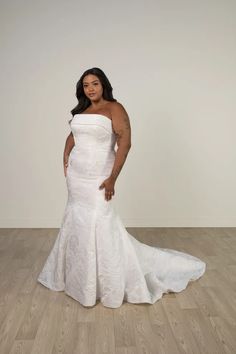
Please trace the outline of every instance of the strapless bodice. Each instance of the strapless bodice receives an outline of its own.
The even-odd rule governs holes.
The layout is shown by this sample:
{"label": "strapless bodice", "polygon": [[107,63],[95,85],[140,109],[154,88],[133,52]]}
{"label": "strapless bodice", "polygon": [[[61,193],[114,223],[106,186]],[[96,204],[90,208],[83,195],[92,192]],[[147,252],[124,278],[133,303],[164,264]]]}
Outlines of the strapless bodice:
{"label": "strapless bodice", "polygon": [[74,116],[70,124],[74,139],[75,144],[70,154],[69,161],[69,168],[68,173],[72,173],[76,177],[83,177],[92,178],[103,175],[110,175],[114,162],[116,153],[115,150],[116,137],[112,125],[112,120],[102,114],[85,114],[81,113]]}
{"label": "strapless bodice", "polygon": [[75,148],[107,150],[113,150],[115,146],[115,135],[112,126],[112,120],[104,115],[98,114],[85,114],[81,113],[74,116],[71,122],[71,128],[74,138],[75,144]]}

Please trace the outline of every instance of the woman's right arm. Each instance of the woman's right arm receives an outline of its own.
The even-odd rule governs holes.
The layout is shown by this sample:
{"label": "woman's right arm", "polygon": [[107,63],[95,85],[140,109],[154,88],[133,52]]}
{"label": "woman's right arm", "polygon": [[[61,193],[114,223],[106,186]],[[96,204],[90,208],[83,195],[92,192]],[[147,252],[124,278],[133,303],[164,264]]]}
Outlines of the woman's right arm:
{"label": "woman's right arm", "polygon": [[64,173],[64,174],[66,178],[66,173],[68,165],[68,161],[70,153],[75,144],[74,139],[72,132],[68,135],[68,136],[66,140],[64,151],[63,157]]}

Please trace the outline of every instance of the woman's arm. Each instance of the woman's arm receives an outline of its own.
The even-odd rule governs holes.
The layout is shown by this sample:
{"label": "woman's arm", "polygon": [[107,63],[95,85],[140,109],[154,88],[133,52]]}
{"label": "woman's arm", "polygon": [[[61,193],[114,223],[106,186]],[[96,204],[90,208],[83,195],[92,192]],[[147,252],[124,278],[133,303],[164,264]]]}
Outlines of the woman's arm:
{"label": "woman's arm", "polygon": [[64,173],[65,177],[66,175],[66,170],[68,166],[68,161],[70,153],[72,149],[75,144],[74,139],[72,132],[68,135],[68,136],[66,140],[63,156]]}
{"label": "woman's arm", "polygon": [[118,148],[116,152],[116,155],[112,171],[110,176],[115,182],[124,164],[131,146],[131,128],[129,118],[127,113],[123,106],[117,102],[112,105],[112,112],[111,110],[112,117],[112,121],[113,129],[117,138],[117,144]]}

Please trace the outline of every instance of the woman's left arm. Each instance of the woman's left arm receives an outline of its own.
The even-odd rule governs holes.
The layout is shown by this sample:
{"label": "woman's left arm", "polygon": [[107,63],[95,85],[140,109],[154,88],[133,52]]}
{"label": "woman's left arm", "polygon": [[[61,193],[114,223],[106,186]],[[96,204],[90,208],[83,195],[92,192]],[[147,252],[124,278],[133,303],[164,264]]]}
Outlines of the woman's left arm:
{"label": "woman's left arm", "polygon": [[114,164],[110,177],[115,180],[116,180],[126,160],[129,151],[131,147],[131,128],[129,118],[127,113],[123,106],[117,102],[112,106],[112,121],[113,129],[117,138],[116,142],[118,147],[116,153]]}
{"label": "woman's left arm", "polygon": [[114,132],[117,138],[116,142],[118,147],[116,153],[114,164],[112,169],[111,174],[99,187],[99,189],[105,188],[105,198],[108,202],[115,194],[115,190],[114,186],[117,178],[124,164],[131,146],[131,130],[130,123],[128,115],[123,106],[120,103],[116,102],[112,106],[112,112],[111,110],[112,118],[112,123]]}

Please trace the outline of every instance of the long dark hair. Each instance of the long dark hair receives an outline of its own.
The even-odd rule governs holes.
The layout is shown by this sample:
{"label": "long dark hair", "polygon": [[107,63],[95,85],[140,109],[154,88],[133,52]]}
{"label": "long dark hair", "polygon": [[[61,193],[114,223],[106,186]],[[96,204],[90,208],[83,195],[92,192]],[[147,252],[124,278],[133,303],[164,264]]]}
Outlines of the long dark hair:
{"label": "long dark hair", "polygon": [[[86,75],[91,74],[92,74],[98,77],[102,85],[103,89],[103,98],[109,101],[117,101],[117,100],[113,98],[112,89],[113,91],[113,89],[107,77],[103,71],[100,68],[94,67],[85,71],[80,78],[76,85],[76,96],[78,100],[78,104],[70,111],[73,116],[82,112],[91,105],[90,101],[86,96],[84,92],[83,85],[83,80]],[[71,122],[73,118],[69,121],[69,123]]]}

